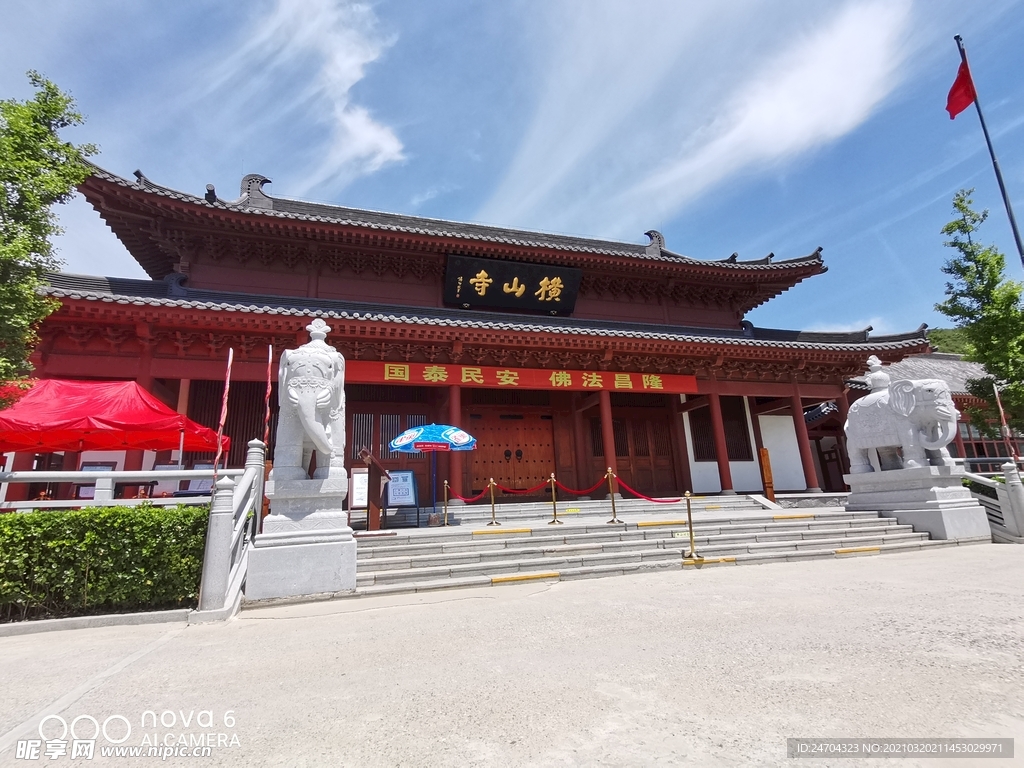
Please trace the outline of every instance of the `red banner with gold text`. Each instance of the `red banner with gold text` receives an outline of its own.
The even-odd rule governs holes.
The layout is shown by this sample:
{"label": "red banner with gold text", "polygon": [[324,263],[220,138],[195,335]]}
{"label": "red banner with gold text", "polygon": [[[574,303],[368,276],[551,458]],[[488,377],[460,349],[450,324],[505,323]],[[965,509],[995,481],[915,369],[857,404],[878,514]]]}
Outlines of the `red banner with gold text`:
{"label": "red banner with gold text", "polygon": [[695,376],[654,373],[623,373],[619,372],[516,368],[425,363],[400,363],[369,361],[347,361],[345,382],[354,383],[435,386],[460,385],[470,387],[545,390],[644,392],[654,393],[687,394],[698,393]]}

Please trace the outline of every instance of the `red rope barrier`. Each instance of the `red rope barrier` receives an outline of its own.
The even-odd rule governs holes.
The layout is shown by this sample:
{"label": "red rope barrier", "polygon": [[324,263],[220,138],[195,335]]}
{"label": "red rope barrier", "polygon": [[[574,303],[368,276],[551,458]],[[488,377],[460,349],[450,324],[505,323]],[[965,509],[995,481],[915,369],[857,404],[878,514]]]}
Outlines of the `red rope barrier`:
{"label": "red rope barrier", "polygon": [[476,496],[470,498],[464,497],[457,493],[453,489],[449,488],[450,493],[456,498],[466,503],[471,503],[479,500],[485,496],[488,492],[488,488],[484,488],[481,493]]}
{"label": "red rope barrier", "polygon": [[523,490],[519,489],[513,489],[507,488],[498,483],[495,483],[495,487],[507,493],[518,494],[529,494],[537,491],[547,486],[549,481],[545,481],[540,484],[532,488]]}
{"label": "red rope barrier", "polygon": [[556,485],[560,488],[568,493],[579,496],[588,495],[599,488],[603,484],[607,483],[607,476],[602,476],[597,482],[596,484],[589,489],[581,491],[579,490],[571,489],[556,480]]}
{"label": "red rope barrier", "polygon": [[630,487],[616,475],[616,478],[620,486],[634,495],[645,500],[656,503],[678,503],[682,501],[682,498],[674,499],[656,499],[645,495],[635,490]]}

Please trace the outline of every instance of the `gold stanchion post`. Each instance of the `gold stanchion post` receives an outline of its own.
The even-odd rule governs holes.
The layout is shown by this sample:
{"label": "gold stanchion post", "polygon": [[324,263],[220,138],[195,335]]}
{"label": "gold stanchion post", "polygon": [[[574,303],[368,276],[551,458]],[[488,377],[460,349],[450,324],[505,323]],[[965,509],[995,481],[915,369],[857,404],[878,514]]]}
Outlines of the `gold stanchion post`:
{"label": "gold stanchion post", "polygon": [[686,491],[685,495],[687,511],[687,518],[689,534],[690,548],[690,552],[683,557],[690,559],[703,559],[702,556],[698,555],[695,548],[695,540],[692,522],[691,497],[690,491]]}
{"label": "gold stanchion post", "polygon": [[553,519],[547,524],[563,524],[563,521],[558,520],[557,515],[556,482],[555,474],[553,472],[550,476],[551,492],[553,511]]}
{"label": "gold stanchion post", "polygon": [[448,510],[449,488],[449,484],[447,480],[444,480],[444,509],[443,526],[448,527]]}
{"label": "gold stanchion post", "polygon": [[489,478],[489,484],[492,514],[492,520],[486,525],[491,526],[501,526],[500,522],[496,520],[494,491],[495,483],[493,478]]}
{"label": "gold stanchion post", "polygon": [[620,522],[617,518],[613,480],[615,474],[612,469],[608,466],[606,473],[609,491],[609,497],[611,501],[612,511],[612,519],[606,522],[609,524],[619,524]]}

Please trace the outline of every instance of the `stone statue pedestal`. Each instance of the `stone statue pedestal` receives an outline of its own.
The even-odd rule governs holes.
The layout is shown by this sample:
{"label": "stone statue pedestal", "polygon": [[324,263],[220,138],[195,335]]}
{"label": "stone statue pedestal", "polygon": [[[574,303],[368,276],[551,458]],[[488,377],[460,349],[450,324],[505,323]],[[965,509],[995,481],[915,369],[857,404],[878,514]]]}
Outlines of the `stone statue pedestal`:
{"label": "stone statue pedestal", "polygon": [[846,504],[847,511],[870,511],[896,518],[899,523],[912,525],[916,531],[928,532],[932,539],[991,540],[991,532],[985,510],[962,484],[963,472],[958,466],[927,466],[923,467],[844,475],[844,480],[852,490]]}
{"label": "stone statue pedestal", "polygon": [[334,477],[321,479],[269,480],[266,486],[266,493],[271,502],[271,513],[263,520],[263,532],[258,535],[249,554],[245,593],[248,600],[290,597],[355,590],[356,581],[356,544],[342,504],[347,494],[347,472],[345,477]]}

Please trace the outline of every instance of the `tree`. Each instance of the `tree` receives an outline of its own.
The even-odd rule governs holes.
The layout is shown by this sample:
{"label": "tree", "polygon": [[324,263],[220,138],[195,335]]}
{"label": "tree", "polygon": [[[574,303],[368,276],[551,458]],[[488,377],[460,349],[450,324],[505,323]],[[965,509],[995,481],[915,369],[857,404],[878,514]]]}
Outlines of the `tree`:
{"label": "tree", "polygon": [[[28,358],[37,339],[36,331],[40,322],[58,307],[60,303],[41,294],[45,272],[59,269],[61,263],[54,253],[51,238],[61,232],[51,205],[69,201],[76,187],[90,174],[86,158],[98,150],[91,144],[76,146],[61,139],[57,131],[83,122],[72,98],[37,72],[29,71],[28,77],[37,94],[26,101],[0,100],[0,382],[18,382],[32,370]],[[0,407],[9,404],[17,387],[5,386],[0,394]]]}
{"label": "tree", "polygon": [[929,329],[927,333],[929,343],[936,351],[944,353],[950,353],[962,355],[966,354],[968,350],[967,343],[963,330],[959,328],[936,328],[934,329]]}
{"label": "tree", "polygon": [[1024,433],[1024,309],[1021,302],[1024,285],[1005,276],[1005,256],[993,246],[983,246],[975,240],[976,234],[988,215],[987,210],[979,213],[973,209],[972,190],[959,190],[952,199],[956,217],[942,228],[942,232],[952,238],[944,244],[958,252],[948,260],[941,271],[954,279],[946,284],[946,300],[936,305],[937,310],[951,319],[963,335],[967,359],[983,364],[989,376],[968,381],[968,392],[984,402],[984,406],[967,409],[971,422],[988,435],[994,436],[998,433],[999,415],[993,385],[997,384],[1009,425],[1016,431]]}

